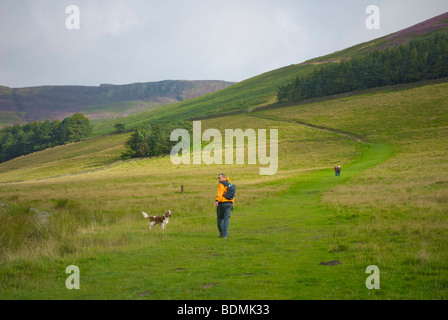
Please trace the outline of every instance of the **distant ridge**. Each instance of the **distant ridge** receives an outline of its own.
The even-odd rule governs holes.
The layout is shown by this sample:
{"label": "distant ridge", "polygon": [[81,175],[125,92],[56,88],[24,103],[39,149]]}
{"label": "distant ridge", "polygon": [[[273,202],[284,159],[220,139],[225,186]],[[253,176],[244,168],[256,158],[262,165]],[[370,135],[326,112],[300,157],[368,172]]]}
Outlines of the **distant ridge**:
{"label": "distant ridge", "polygon": [[79,112],[85,113],[90,119],[114,118],[153,109],[164,105],[189,99],[229,87],[235,83],[217,80],[192,81],[184,80],[167,80],[157,82],[137,83],[122,85],[102,84],[98,86],[42,86],[19,88],[11,88],[0,85],[0,125],[30,122],[35,121],[62,119],[74,113]]}

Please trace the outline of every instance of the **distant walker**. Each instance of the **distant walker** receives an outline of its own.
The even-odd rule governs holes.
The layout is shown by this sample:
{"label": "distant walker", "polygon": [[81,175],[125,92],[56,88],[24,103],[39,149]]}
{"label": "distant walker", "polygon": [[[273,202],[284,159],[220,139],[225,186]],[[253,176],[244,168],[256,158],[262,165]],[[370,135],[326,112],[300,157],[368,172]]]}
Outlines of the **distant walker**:
{"label": "distant walker", "polygon": [[334,168],[335,172],[335,174],[336,176],[340,176],[341,170],[341,168],[337,163]]}

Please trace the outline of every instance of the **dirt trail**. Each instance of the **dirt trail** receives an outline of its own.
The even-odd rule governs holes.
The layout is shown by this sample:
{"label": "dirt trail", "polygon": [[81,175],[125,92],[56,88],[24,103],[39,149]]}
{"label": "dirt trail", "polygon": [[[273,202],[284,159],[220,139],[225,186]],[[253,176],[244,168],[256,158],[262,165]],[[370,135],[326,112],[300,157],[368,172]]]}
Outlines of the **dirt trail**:
{"label": "dirt trail", "polygon": [[295,120],[290,121],[281,119],[271,118],[258,115],[251,114],[250,116],[264,119],[274,121],[278,121],[287,123],[291,123],[319,130],[344,136],[354,141],[356,141],[360,143],[369,143],[368,141],[350,132],[348,132],[332,128],[325,127],[316,125],[309,123],[303,121]]}

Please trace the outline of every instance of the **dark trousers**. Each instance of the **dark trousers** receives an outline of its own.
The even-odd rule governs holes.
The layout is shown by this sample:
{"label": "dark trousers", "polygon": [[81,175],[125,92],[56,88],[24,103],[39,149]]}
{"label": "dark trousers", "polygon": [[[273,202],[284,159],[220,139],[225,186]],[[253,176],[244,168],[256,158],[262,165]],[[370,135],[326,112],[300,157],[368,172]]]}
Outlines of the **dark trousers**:
{"label": "dark trousers", "polygon": [[217,226],[221,237],[226,238],[228,237],[229,222],[232,208],[233,204],[230,202],[225,202],[223,203],[219,203],[217,207]]}

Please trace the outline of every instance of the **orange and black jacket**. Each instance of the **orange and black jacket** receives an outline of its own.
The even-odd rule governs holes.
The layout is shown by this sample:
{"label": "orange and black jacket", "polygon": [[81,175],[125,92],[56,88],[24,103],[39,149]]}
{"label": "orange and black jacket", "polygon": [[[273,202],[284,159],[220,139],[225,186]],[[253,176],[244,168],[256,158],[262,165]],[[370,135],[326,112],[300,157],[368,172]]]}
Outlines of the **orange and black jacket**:
{"label": "orange and black jacket", "polygon": [[[230,202],[233,204],[235,199],[229,200],[224,197],[224,195],[227,191],[227,189],[228,187],[221,183],[219,183],[218,188],[217,196],[216,197],[216,201],[220,202],[219,203],[226,202]],[[225,181],[230,182],[229,178],[227,177],[222,180]]]}

